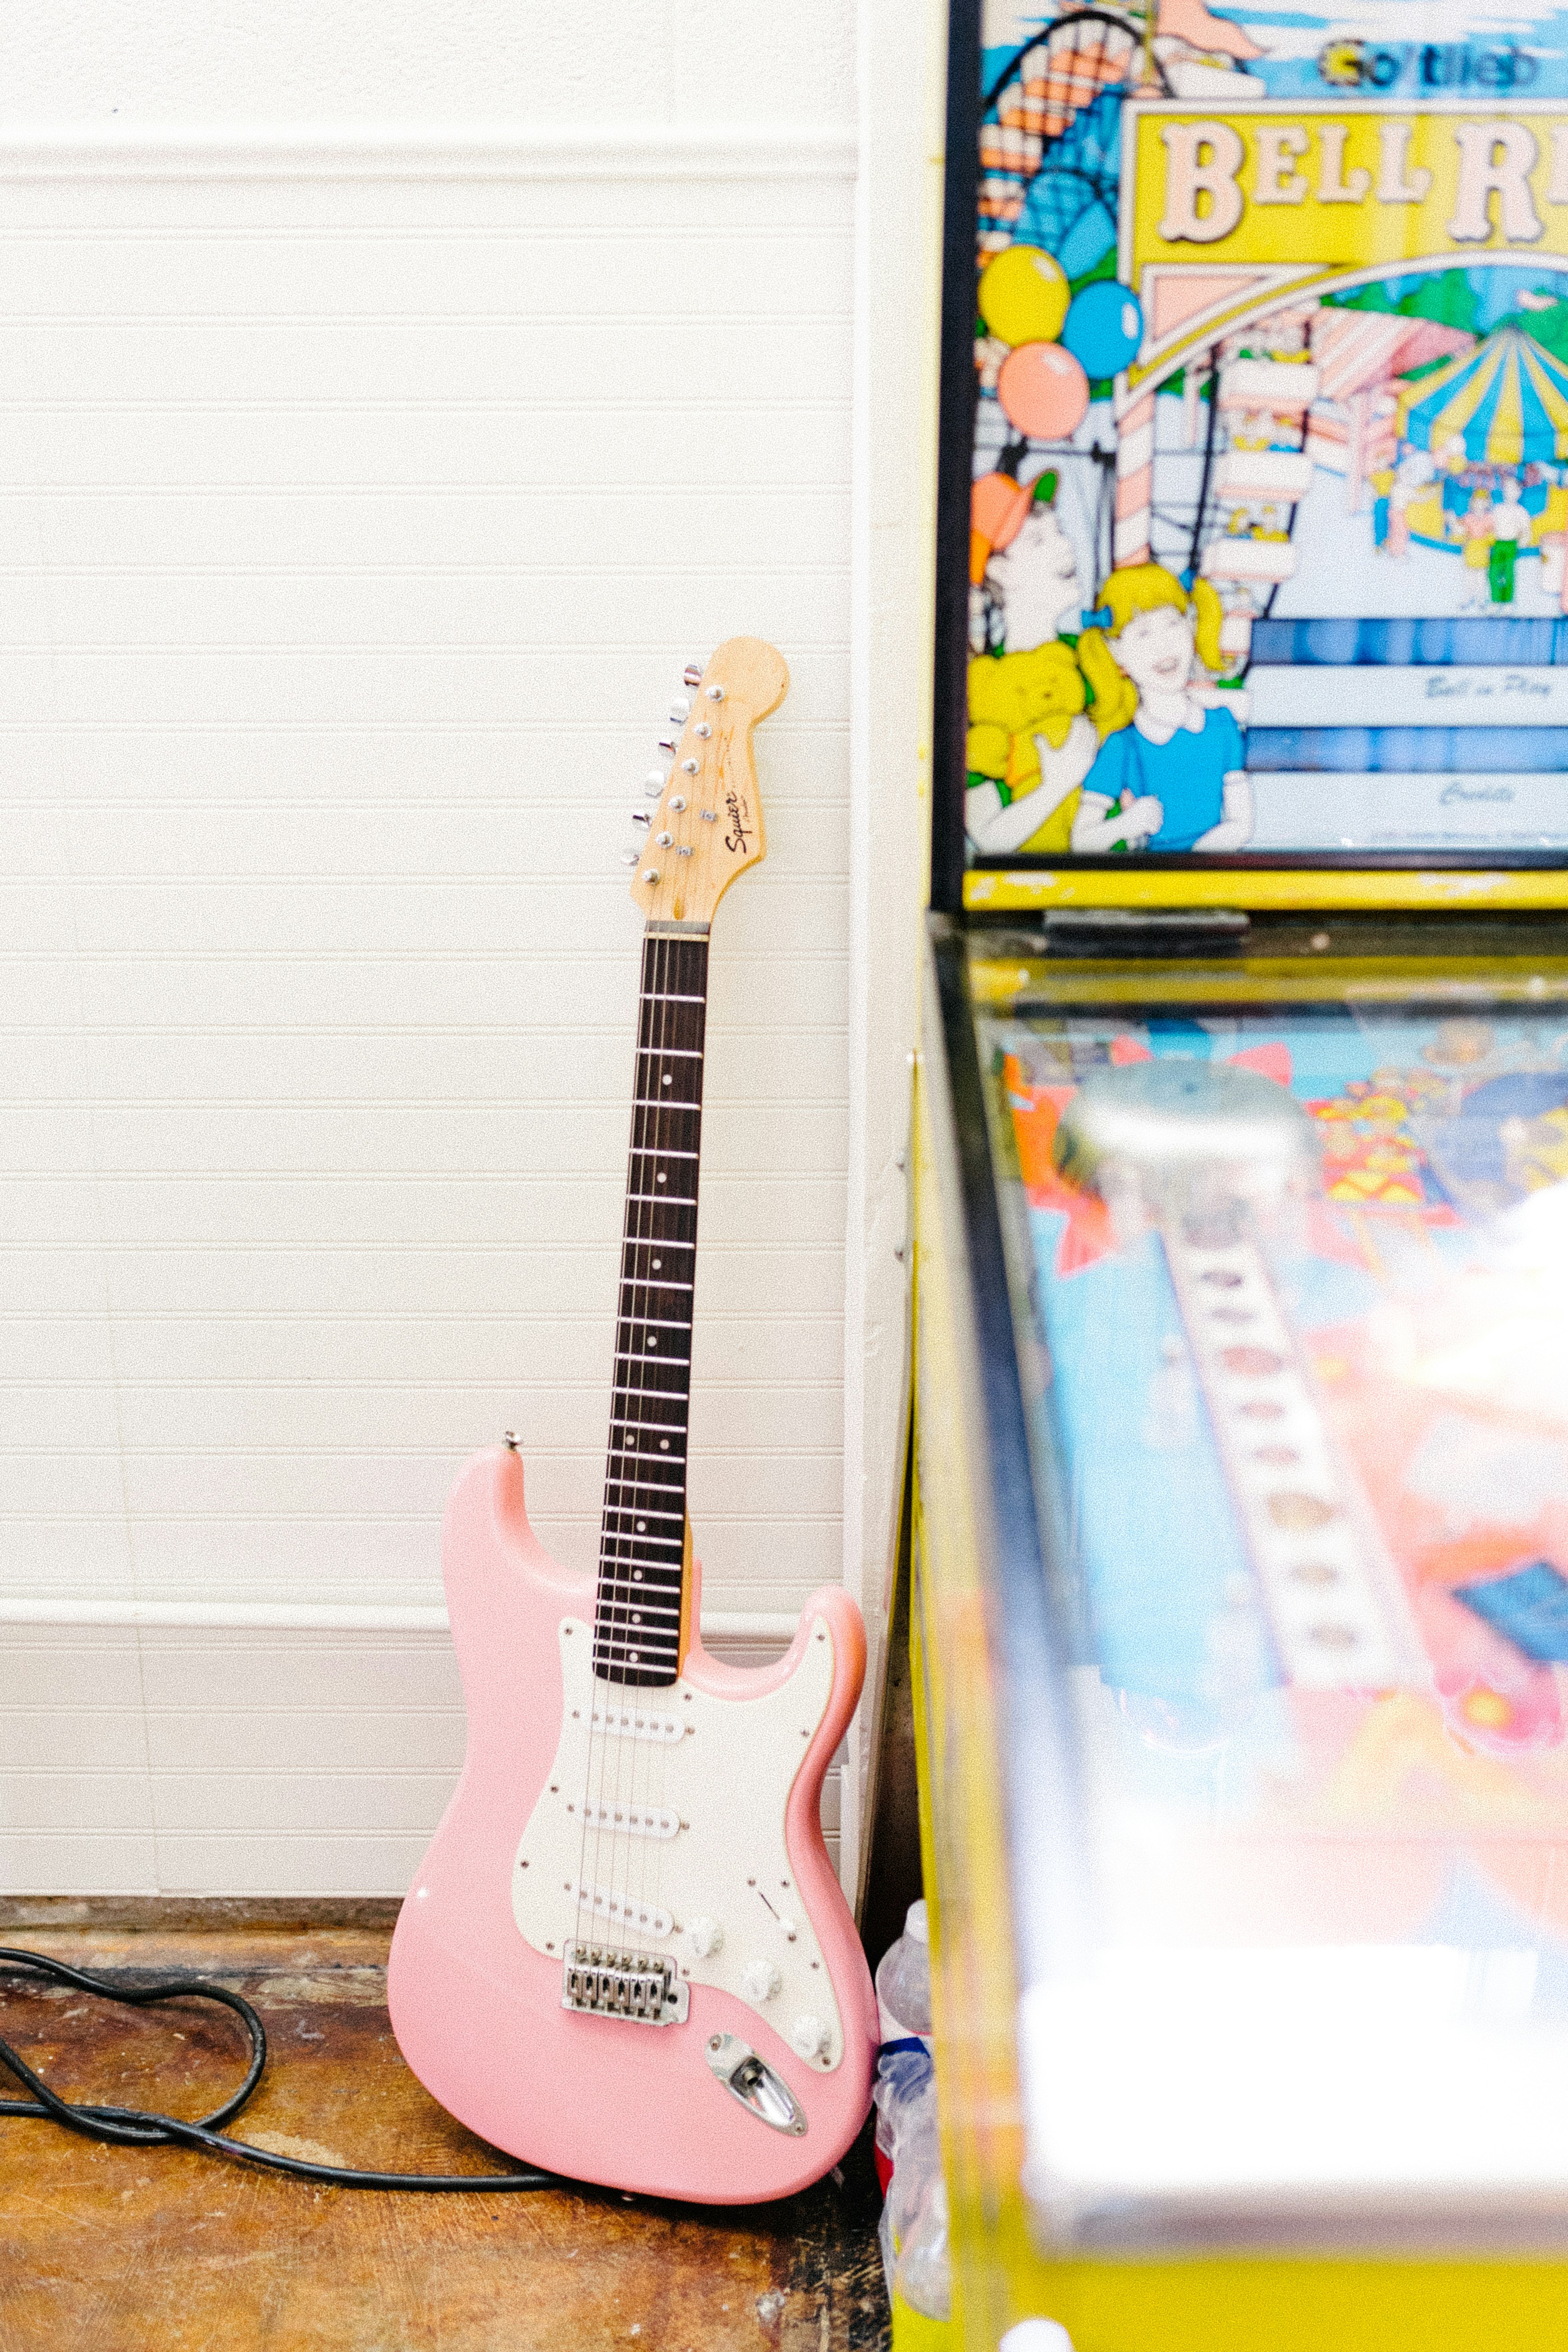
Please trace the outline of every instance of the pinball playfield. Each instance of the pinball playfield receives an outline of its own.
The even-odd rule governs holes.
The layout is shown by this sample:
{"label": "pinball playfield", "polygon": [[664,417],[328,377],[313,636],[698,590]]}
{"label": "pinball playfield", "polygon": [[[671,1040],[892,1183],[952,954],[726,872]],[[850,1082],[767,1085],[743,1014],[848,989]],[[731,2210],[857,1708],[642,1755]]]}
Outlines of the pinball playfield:
{"label": "pinball playfield", "polygon": [[1203,2346],[1415,2347],[1439,2325],[1568,2329],[1568,2145],[1558,2126],[1568,2083],[1568,966],[1552,926],[1339,917],[1218,919],[1174,958],[1039,933],[935,928],[921,1121],[916,1655],[923,1718],[928,1884],[936,1889],[938,2070],[946,2088],[962,2342],[989,2343],[1030,2315],[1065,2323],[1079,2352]]}

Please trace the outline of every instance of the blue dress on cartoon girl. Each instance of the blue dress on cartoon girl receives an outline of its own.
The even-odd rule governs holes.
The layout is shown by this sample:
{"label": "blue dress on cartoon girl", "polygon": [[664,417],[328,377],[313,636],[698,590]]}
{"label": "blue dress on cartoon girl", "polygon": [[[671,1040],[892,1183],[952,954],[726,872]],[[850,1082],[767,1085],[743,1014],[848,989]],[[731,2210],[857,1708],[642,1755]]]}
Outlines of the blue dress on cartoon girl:
{"label": "blue dress on cartoon girl", "polygon": [[1242,734],[1234,715],[1225,709],[1207,709],[1200,733],[1180,727],[1165,743],[1155,743],[1139,729],[1136,719],[1107,737],[1084,782],[1085,794],[1103,794],[1114,809],[1124,793],[1158,798],[1164,811],[1163,825],[1143,845],[1150,852],[1186,851],[1222,819],[1225,776],[1246,766]]}

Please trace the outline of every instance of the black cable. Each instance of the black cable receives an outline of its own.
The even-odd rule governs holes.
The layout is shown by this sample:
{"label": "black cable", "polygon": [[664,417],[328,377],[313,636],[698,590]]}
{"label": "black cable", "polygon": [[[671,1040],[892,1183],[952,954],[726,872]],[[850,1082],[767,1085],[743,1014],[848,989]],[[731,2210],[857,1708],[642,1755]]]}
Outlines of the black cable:
{"label": "black cable", "polygon": [[87,2137],[119,2146],[181,2145],[324,2185],[343,2188],[428,2192],[496,2193],[560,2186],[559,2176],[535,2169],[513,2173],[436,2176],[354,2170],[291,2158],[224,2136],[217,2128],[241,2111],[260,2082],[267,2057],[267,2037],[260,2015],[243,1996],[219,1985],[198,1979],[163,1979],[140,1985],[94,1977],[57,1959],[15,1948],[0,1948],[0,1969],[30,1971],[90,1995],[141,2008],[184,1998],[222,2003],[242,2021],[248,2040],[251,2060],[240,2089],[210,2114],[193,2123],[148,2111],[61,2099],[1,2037],[0,2063],[36,2094],[34,2100],[0,2099],[0,2116],[49,2118]]}

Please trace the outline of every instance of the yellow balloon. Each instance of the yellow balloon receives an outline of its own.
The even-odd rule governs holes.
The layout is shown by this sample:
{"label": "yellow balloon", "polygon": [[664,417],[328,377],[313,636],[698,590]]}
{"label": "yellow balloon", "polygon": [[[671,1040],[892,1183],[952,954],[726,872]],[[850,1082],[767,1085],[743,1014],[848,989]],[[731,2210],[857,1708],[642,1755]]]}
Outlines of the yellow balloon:
{"label": "yellow balloon", "polygon": [[1057,261],[1045,251],[1028,245],[1015,245],[995,255],[985,267],[979,282],[979,310],[990,331],[1010,345],[1057,341],[1066,318],[1071,298],[1067,278]]}

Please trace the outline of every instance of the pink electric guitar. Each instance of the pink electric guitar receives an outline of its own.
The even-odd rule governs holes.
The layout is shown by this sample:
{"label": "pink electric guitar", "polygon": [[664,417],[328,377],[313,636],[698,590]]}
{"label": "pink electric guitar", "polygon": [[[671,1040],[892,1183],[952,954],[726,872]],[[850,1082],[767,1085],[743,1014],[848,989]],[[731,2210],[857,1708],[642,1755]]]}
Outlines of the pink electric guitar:
{"label": "pink electric guitar", "polygon": [[446,1514],[444,1577],[468,1709],[463,1776],[402,1910],[392,1949],[388,1990],[393,2024],[406,2061],[446,2108],[498,2147],[571,2177],[667,2197],[723,2203],[773,2200],[815,2180],[842,2156],[867,2116],[877,2033],[876,2004],[861,1946],[820,1834],[819,1792],[862,1686],[866,1643],[858,1609],[834,1586],[811,1598],[787,1655],[769,1668],[743,1671],[712,1660],[699,1636],[700,1581],[686,1514],[687,1448],[706,988],[710,915],[730,881],[765,854],[750,735],[787,690],[785,663],[766,643],[740,637],[720,646],[695,688],[632,890],[647,919],[605,1496],[596,1582],[555,1565],[529,1528],[521,1459],[506,1446],[478,1456],[461,1475]]}

